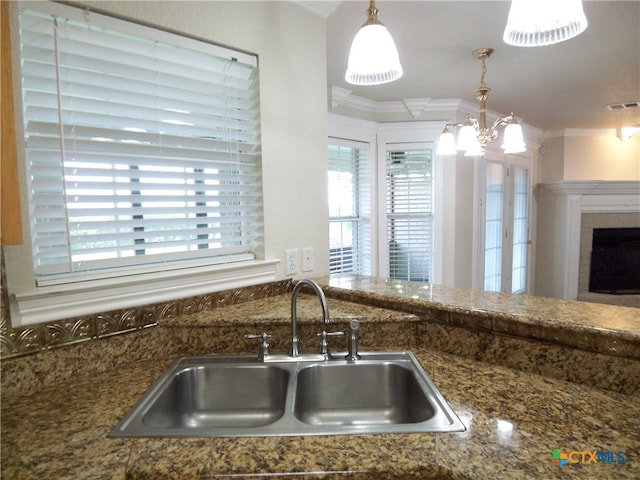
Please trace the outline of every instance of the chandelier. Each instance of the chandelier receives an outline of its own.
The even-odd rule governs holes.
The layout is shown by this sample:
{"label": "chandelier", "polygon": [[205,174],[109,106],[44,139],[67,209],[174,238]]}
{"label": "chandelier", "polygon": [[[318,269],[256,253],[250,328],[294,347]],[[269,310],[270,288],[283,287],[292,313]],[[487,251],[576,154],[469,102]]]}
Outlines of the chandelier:
{"label": "chandelier", "polygon": [[[477,98],[480,102],[480,112],[479,119],[474,118],[468,113],[464,123],[451,123],[447,122],[439,140],[437,154],[444,155],[452,155],[459,151],[464,151],[466,156],[484,156],[487,144],[498,137],[498,127],[505,125],[502,148],[506,154],[523,152],[526,150],[522,130],[513,112],[509,115],[498,118],[491,127],[487,127],[486,118],[486,103],[490,89],[485,83],[486,68],[485,61],[495,50],[489,48],[482,48],[473,51],[473,56],[481,61],[482,69],[480,86],[476,88]],[[460,127],[457,144],[452,130]]]}
{"label": "chandelier", "polygon": [[378,19],[378,10],[375,6],[374,0],[370,0],[370,5],[367,11],[367,20],[354,37],[349,53],[347,69],[345,75],[345,80],[349,83],[357,85],[378,85],[393,81],[403,76],[403,70],[399,60],[399,56],[393,39],[387,29]]}

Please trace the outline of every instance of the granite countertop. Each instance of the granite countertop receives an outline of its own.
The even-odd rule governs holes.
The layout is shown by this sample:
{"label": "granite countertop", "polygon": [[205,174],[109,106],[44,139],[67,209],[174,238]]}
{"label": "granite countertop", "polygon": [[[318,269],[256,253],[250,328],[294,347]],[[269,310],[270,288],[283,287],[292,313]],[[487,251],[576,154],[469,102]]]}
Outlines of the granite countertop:
{"label": "granite countertop", "polygon": [[342,274],[317,279],[328,295],[345,300],[413,312],[424,311],[429,308],[437,312],[444,321],[455,321],[444,316],[447,312],[456,314],[467,326],[499,334],[551,342],[567,346],[632,358],[640,358],[640,295],[637,308],[573,301],[527,295],[516,295],[431,284],[427,284],[351,274]]}
{"label": "granite countertop", "polygon": [[[66,384],[46,388],[34,394],[2,398],[2,478],[111,479],[164,479],[234,477],[249,478],[268,473],[281,478],[306,472],[308,478],[332,478],[350,474],[347,478],[436,478],[442,479],[529,478],[597,478],[636,479],[640,477],[640,404],[632,397],[490,365],[423,349],[414,351],[435,383],[469,429],[463,433],[392,435],[182,439],[107,439],[108,433],[173,359],[141,362]],[[560,466],[550,460],[555,448],[566,455],[573,451],[611,451],[617,460],[619,452],[624,452],[624,463],[582,463]]]}
{"label": "granite countertop", "polygon": [[[290,478],[303,474],[304,478],[414,478],[465,479],[510,478],[640,479],[640,404],[637,397],[483,362],[433,349],[419,338],[430,311],[435,321],[457,323],[454,313],[461,313],[467,327],[500,331],[526,326],[539,336],[575,322],[575,331],[592,335],[598,331],[610,351],[626,362],[626,351],[635,356],[639,335],[636,309],[508,296],[365,277],[345,276],[318,280],[328,294],[332,319],[338,326],[353,318],[363,318],[363,349],[398,347],[411,349],[468,429],[461,433],[245,438],[143,439],[111,439],[106,436],[175,358],[177,353],[252,352],[254,346],[237,340],[247,328],[274,329],[274,337],[287,338],[290,296],[279,296],[168,319],[143,335],[121,336],[50,351],[47,356],[64,358],[64,365],[84,362],[84,354],[90,350],[91,358],[109,362],[125,343],[148,358],[22,393],[2,393],[2,478],[109,479],[151,479],[258,478]],[[300,296],[299,318],[305,337],[315,336],[320,310],[315,296]],[[592,463],[590,454],[573,453],[563,468],[549,458],[557,453],[594,452],[621,463]],[[629,362],[622,374],[638,376],[637,363]],[[584,308],[592,323],[577,324]],[[32,365],[26,356],[15,365]],[[456,335],[469,335],[472,330],[462,329]],[[45,376],[42,366],[32,372]],[[443,310],[453,314],[438,317]],[[274,348],[283,351],[276,340]]]}
{"label": "granite countertop", "polygon": [[[186,327],[236,326],[240,324],[251,325],[260,325],[267,329],[272,326],[278,324],[290,326],[291,318],[291,293],[286,293],[235,305],[231,307],[215,309],[163,320],[159,323],[175,328]],[[327,302],[330,315],[331,323],[327,328],[331,328],[331,324],[347,324],[351,319],[364,319],[368,322],[374,323],[393,322],[416,322],[420,320],[416,315],[389,308],[382,308],[354,302],[342,301],[328,297]],[[297,319],[300,324],[312,323],[316,328],[321,329],[322,314],[319,299],[303,290],[297,300]]]}

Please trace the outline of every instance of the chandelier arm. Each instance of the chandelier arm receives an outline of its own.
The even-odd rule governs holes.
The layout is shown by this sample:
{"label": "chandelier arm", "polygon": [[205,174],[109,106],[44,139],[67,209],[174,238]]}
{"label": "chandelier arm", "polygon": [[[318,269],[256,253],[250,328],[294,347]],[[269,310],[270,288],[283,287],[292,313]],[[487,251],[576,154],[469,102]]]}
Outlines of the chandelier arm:
{"label": "chandelier arm", "polygon": [[507,125],[512,122],[515,118],[514,114],[512,113],[509,115],[500,117],[494,122],[492,127],[491,128],[492,130],[496,130],[499,126],[503,126]]}
{"label": "chandelier arm", "polygon": [[486,143],[493,140],[498,137],[498,132],[496,128],[494,127],[489,128],[491,129],[485,129],[481,131],[480,132],[479,137],[481,137],[485,139]]}
{"label": "chandelier arm", "polygon": [[446,131],[450,131],[456,128],[458,128],[464,126],[464,124],[462,123],[453,123],[447,122],[443,130]]}

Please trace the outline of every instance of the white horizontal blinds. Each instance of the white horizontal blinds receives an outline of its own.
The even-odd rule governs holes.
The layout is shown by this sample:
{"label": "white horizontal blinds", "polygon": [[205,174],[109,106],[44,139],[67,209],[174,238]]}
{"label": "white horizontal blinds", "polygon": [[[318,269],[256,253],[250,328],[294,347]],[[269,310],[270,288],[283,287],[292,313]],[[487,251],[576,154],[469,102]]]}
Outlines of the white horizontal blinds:
{"label": "white horizontal blinds", "polygon": [[389,277],[400,279],[425,282],[429,281],[431,268],[433,223],[432,152],[430,148],[396,148],[391,145],[386,154],[386,207]]}
{"label": "white horizontal blinds", "polygon": [[[74,19],[23,9],[20,22],[26,150],[30,184],[31,223],[36,271],[37,275],[66,274],[199,258],[217,262],[248,258],[262,240],[262,211],[256,58],[236,52],[91,13]],[[78,17],[74,9],[69,8],[70,17]]]}
{"label": "white horizontal blinds", "polygon": [[328,188],[330,224],[330,273],[349,272],[364,274],[371,274],[371,184],[368,154],[368,144],[334,138],[330,138],[328,149]]}

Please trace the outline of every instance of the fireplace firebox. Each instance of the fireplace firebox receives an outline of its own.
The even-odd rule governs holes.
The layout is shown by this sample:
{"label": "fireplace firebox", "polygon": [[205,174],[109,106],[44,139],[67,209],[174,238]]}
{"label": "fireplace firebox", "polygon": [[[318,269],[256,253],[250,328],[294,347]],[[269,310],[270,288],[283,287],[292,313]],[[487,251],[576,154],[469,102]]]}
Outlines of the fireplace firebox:
{"label": "fireplace firebox", "polygon": [[620,295],[640,293],[640,228],[594,228],[593,233],[593,242],[591,256],[589,282],[589,291],[593,292]]}

